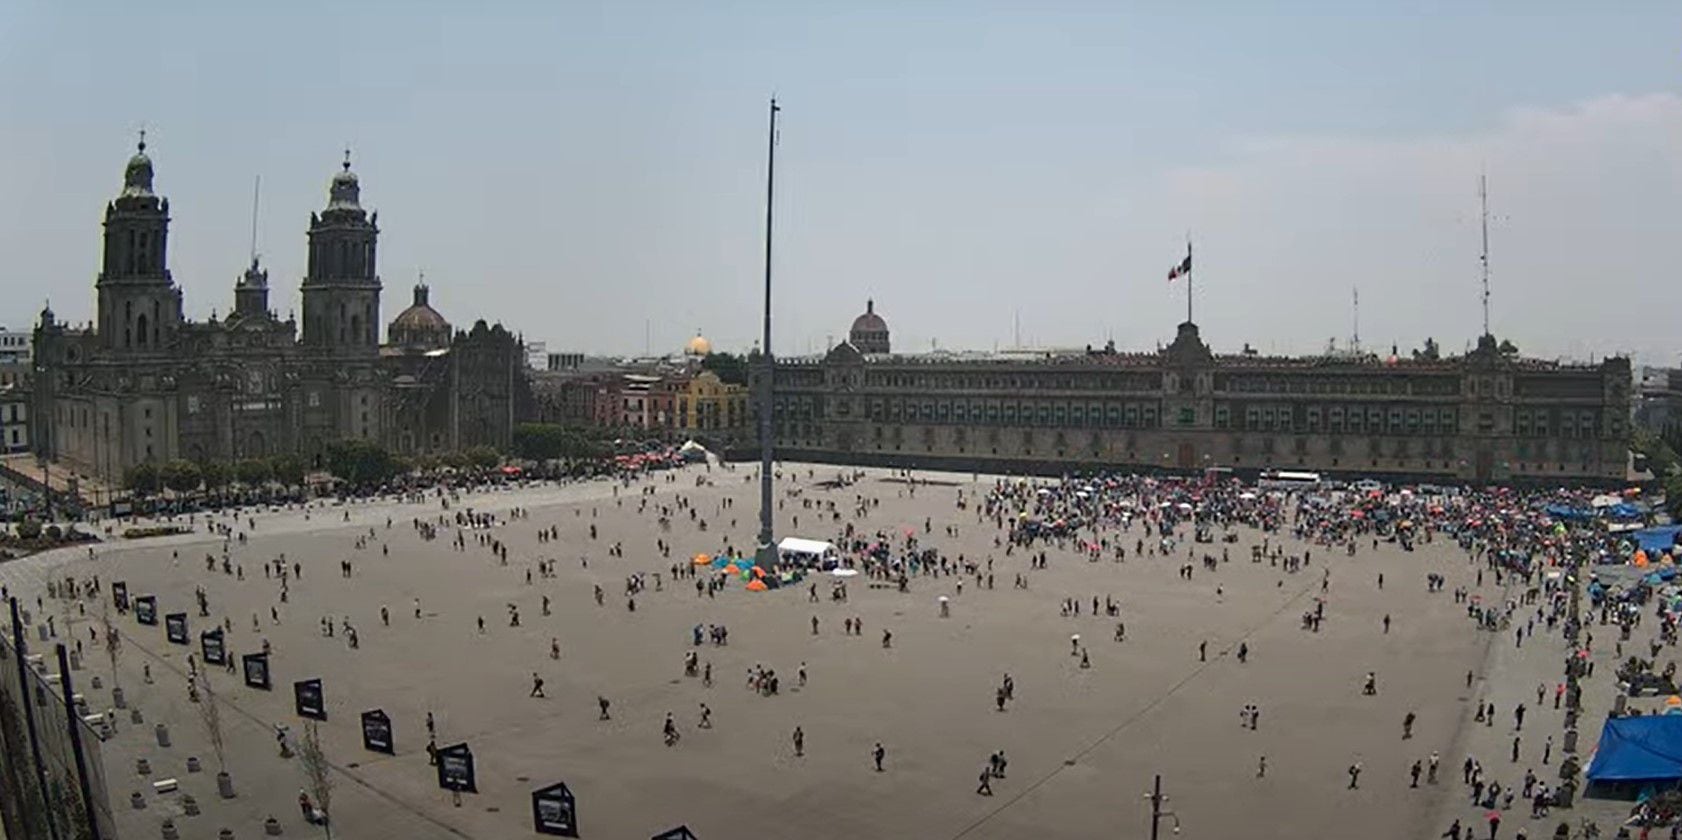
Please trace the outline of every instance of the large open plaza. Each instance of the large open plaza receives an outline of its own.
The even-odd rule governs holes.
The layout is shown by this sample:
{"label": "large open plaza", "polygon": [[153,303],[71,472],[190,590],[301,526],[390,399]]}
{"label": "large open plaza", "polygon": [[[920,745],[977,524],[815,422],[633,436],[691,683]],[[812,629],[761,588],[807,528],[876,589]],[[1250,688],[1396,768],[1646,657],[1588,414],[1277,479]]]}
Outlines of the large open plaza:
{"label": "large open plaza", "polygon": [[[752,593],[735,574],[713,595],[697,589],[692,556],[752,548],[758,519],[754,467],[696,466],[635,481],[513,487],[424,500],[359,502],[196,519],[194,534],[70,548],[0,566],[9,589],[31,610],[49,578],[100,576],[100,598],[43,600],[62,641],[83,646],[77,685],[95,711],[110,706],[110,663],[90,633],[115,581],[157,600],[159,614],[188,612],[192,645],[170,644],[163,628],[112,615],[124,638],[119,681],[146,724],[131,726],[126,711],[103,751],[113,806],[124,837],[152,837],[172,814],[182,837],[257,836],[271,814],[289,836],[310,835],[296,799],[307,783],[296,759],[279,757],[276,723],[296,742],[306,722],[294,712],[293,682],[321,678],[328,717],[319,732],[334,771],[331,815],[335,837],[400,838],[532,836],[531,791],[563,781],[575,795],[581,835],[643,838],[684,823],[701,838],[760,836],[965,838],[1147,836],[1153,775],[1162,774],[1170,826],[1196,837],[1429,836],[1460,815],[1459,762],[1480,737],[1502,753],[1509,727],[1471,727],[1474,702],[1496,701],[1503,717],[1537,685],[1532,677],[1488,683],[1483,665],[1497,635],[1478,630],[1448,591],[1427,592],[1428,573],[1495,603],[1505,596],[1455,544],[1440,538],[1411,550],[1363,541],[1353,555],[1240,525],[1232,542],[1192,543],[1184,526],[1172,557],[1158,555],[1142,524],[1095,532],[1107,547],[1093,556],[1082,538],[1007,551],[995,522],[977,511],[994,477],[864,470],[850,486],[833,486],[836,467],[781,466],[776,532],[829,540],[846,528],[979,565],[977,574],[911,574],[904,592],[892,581],[813,574],[797,585]],[[237,673],[196,665],[223,707],[235,799],[217,798],[214,762],[186,676],[202,630],[223,622],[235,657],[271,646],[274,691],[247,688]],[[466,742],[476,762],[478,791],[453,802],[428,762],[428,713],[440,748]],[[359,715],[378,708],[393,719],[395,756],[364,750]],[[1442,782],[1409,788],[1410,765],[1440,753]],[[172,776],[204,812],[182,817],[177,794],[153,795],[152,782]],[[774,669],[780,690],[771,696],[748,687],[753,670]],[[1000,750],[1009,764],[980,796],[979,773]],[[457,528],[456,515],[471,510],[495,521],[489,528]],[[728,628],[724,645],[691,634],[714,625]],[[1314,632],[1302,620],[1324,598],[1323,624]],[[684,674],[691,650],[713,681]],[[681,737],[668,747],[661,730],[669,712]],[[1537,707],[1530,732],[1558,730]],[[1008,673],[1014,689],[1001,712],[996,693]],[[199,618],[194,588],[204,588],[211,618]],[[153,725],[168,725],[173,746],[159,748]],[[287,600],[272,563],[285,557]],[[1254,563],[1252,547],[1266,539],[1269,559]],[[644,590],[630,597],[626,582],[640,573]],[[203,773],[185,771],[188,755],[202,759]],[[1294,572],[1273,556],[1308,560]]]}

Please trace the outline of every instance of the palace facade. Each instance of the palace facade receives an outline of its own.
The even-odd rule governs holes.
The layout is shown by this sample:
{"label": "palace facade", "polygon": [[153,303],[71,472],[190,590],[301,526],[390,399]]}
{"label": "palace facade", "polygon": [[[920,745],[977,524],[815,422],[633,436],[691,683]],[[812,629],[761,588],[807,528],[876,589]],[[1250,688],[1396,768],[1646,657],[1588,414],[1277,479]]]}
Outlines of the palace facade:
{"label": "palace facade", "polygon": [[303,318],[282,320],[269,308],[269,274],[254,260],[233,286],[233,307],[226,317],[196,323],[183,316],[183,295],[168,266],[169,202],[153,190],[154,172],[143,141],[125,168],[123,189],[105,208],[102,268],[95,282],[97,321],[79,329],[58,320],[49,305],[34,330],[33,446],[37,452],[114,484],[135,464],[181,458],[200,461],[295,455],[319,467],[329,443],[349,439],[370,440],[407,455],[484,445],[508,446],[516,413],[529,402],[521,340],[501,326],[478,322],[471,331],[457,332],[428,303],[426,286],[416,286],[414,303],[390,324],[390,344],[380,344],[381,281],[377,269],[378,215],[361,207],[360,184],[348,160],[331,180],[326,208],[309,216],[307,273],[302,281]]}
{"label": "palace facade", "polygon": [[[1123,353],[1110,348],[1062,353],[903,356],[863,352],[852,339],[816,359],[778,359],[774,379],[773,433],[779,458],[873,465],[1049,473],[1100,468],[1189,471],[1220,467],[1246,472],[1273,469],[1311,470],[1338,476],[1379,476],[1474,483],[1536,480],[1614,484],[1625,479],[1629,461],[1631,370],[1627,357],[1580,365],[1521,358],[1487,334],[1464,356],[1439,356],[1433,346],[1411,358],[1360,355],[1287,358],[1213,353],[1188,321],[1170,345],[1154,353]],[[886,325],[871,305],[862,317],[871,346],[887,347]]]}

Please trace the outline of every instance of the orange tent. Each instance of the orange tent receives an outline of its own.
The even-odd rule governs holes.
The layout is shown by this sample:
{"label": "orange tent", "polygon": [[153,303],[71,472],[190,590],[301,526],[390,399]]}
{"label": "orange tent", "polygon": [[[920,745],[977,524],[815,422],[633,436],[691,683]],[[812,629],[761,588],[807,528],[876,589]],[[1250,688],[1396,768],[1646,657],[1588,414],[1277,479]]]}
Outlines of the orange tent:
{"label": "orange tent", "polygon": [[724,570],[727,573],[733,575],[740,573],[740,568],[733,563],[726,566]]}
{"label": "orange tent", "polygon": [[761,592],[765,591],[769,588],[762,580],[756,579],[745,586],[748,591]]}
{"label": "orange tent", "polygon": [[708,555],[703,553],[702,554],[698,554],[693,557],[693,565],[706,565],[710,563],[712,558]]}
{"label": "orange tent", "polygon": [[1633,558],[1634,565],[1638,567],[1643,567],[1647,565],[1650,560],[1644,550],[1637,550]]}
{"label": "orange tent", "polygon": [[763,569],[756,566],[751,568],[752,573],[755,578],[762,578],[766,575]]}

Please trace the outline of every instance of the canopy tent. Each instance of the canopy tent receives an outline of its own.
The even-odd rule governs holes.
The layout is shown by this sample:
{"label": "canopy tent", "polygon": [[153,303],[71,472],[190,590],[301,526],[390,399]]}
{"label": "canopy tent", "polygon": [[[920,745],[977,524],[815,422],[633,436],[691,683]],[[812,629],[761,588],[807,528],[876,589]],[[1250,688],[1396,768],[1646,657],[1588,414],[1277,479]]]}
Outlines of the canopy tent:
{"label": "canopy tent", "polygon": [[1669,552],[1676,542],[1678,534],[1682,532],[1682,526],[1673,525],[1646,528],[1635,531],[1629,535],[1636,541],[1638,549],[1652,555]]}
{"label": "canopy tent", "polygon": [[1551,504],[1545,507],[1545,512],[1550,516],[1556,519],[1572,521],[1586,521],[1594,518],[1595,514],[1594,510],[1560,504]]}
{"label": "canopy tent", "polygon": [[1682,779],[1682,716],[1666,715],[1648,715],[1636,717],[1610,718],[1605,724],[1593,759],[1587,772],[1590,782],[1648,781]]}
{"label": "canopy tent", "polygon": [[816,565],[826,569],[838,564],[839,553],[835,546],[830,542],[793,537],[785,537],[778,544],[778,554],[785,559],[809,565]]}

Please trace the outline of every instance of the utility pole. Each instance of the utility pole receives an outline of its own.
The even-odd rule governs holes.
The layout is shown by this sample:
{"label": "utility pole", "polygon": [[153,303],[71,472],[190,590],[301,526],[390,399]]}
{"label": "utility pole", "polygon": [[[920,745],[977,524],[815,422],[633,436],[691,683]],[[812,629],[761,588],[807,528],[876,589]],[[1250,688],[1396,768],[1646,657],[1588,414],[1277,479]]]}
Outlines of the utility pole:
{"label": "utility pole", "polygon": [[760,496],[761,503],[759,543],[754,564],[762,569],[774,568],[778,558],[773,532],[773,488],[772,477],[774,454],[772,435],[773,384],[774,368],[771,340],[774,173],[775,151],[777,143],[777,115],[780,109],[774,97],[769,103],[768,160],[766,196],[763,334],[761,349],[761,360],[759,428],[761,457]]}

